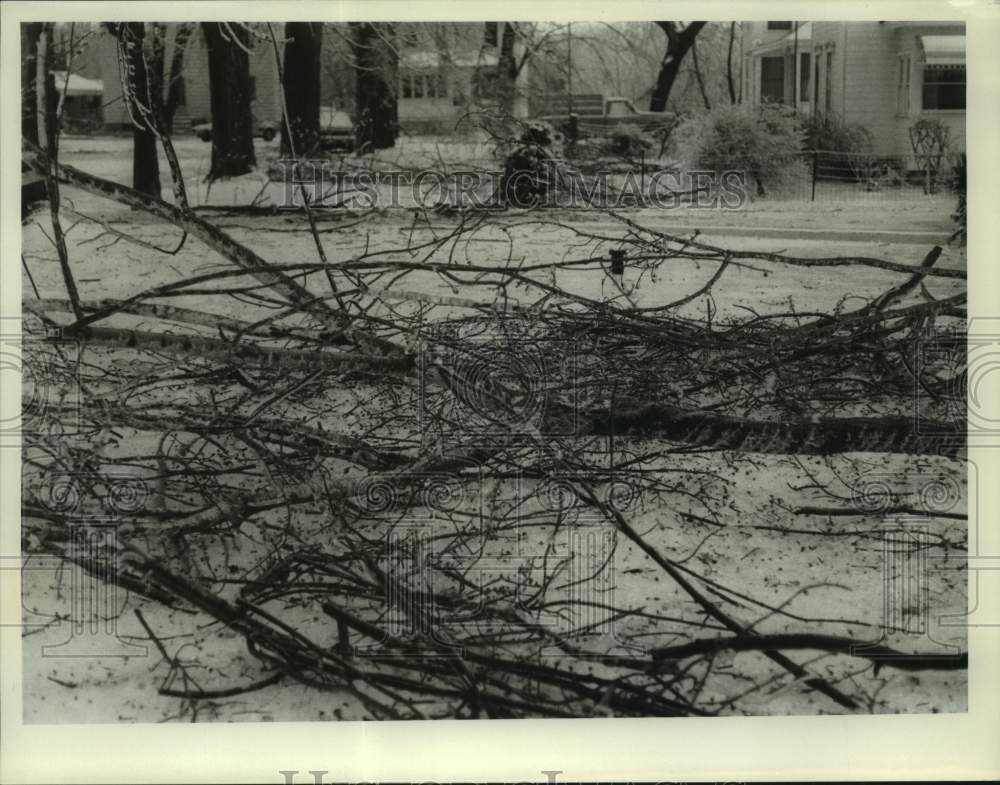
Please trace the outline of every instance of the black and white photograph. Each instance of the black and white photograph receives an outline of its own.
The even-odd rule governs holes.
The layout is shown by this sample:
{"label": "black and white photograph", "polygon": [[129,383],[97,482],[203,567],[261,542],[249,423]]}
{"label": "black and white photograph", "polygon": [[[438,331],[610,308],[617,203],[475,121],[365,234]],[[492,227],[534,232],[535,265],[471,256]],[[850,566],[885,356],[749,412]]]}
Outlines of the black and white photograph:
{"label": "black and white photograph", "polygon": [[[21,280],[1,323],[4,383],[20,390],[20,408],[0,421],[7,485],[19,487],[20,520],[5,518],[4,572],[17,572],[20,617],[4,623],[19,648],[19,726],[60,725],[331,723],[438,720],[708,719],[774,717],[968,715],[972,627],[978,618],[977,570],[998,569],[976,545],[989,473],[976,457],[997,433],[999,320],[969,308],[979,282],[967,218],[967,176],[992,177],[972,156],[971,19],[944,3],[906,19],[852,18],[810,5],[741,6],[743,18],[658,22],[693,7],[659,2],[617,19],[579,3],[579,19],[536,12],[504,22],[476,18],[477,9],[393,18],[376,3],[304,16],[295,4],[158,6],[82,3],[52,20],[43,3],[23,3],[5,22],[4,80],[20,39],[20,232],[4,190],[4,282]],[[263,774],[276,782],[311,781],[306,760]],[[5,133],[15,136],[13,92],[4,93]]]}

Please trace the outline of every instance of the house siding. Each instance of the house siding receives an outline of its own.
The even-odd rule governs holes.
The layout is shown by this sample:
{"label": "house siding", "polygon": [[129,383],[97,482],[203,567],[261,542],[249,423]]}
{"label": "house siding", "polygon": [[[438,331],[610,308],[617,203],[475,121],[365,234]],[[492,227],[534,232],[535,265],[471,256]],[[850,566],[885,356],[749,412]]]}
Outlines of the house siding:
{"label": "house siding", "polygon": [[[807,110],[822,112],[829,110],[838,114],[848,122],[862,124],[872,133],[875,151],[885,156],[908,156],[913,153],[908,130],[921,118],[937,118],[949,127],[953,150],[965,150],[965,111],[924,111],[921,106],[923,70],[919,36],[964,34],[964,25],[960,22],[922,23],[813,21],[811,41],[802,51],[812,51],[811,78],[819,80],[810,86],[811,98],[818,98]],[[776,51],[756,51],[772,42],[761,35],[762,23],[752,23],[744,36],[747,60],[744,94],[753,104],[760,103],[760,57],[780,54]],[[897,102],[899,55],[910,55],[909,100],[908,109],[901,111]],[[791,96],[786,88],[786,102],[791,104]],[[790,72],[793,64],[787,61]]]}
{"label": "house siding", "polygon": [[897,154],[896,135],[896,103],[895,80],[897,61],[896,37],[890,29],[877,23],[844,23],[842,38],[844,46],[840,64],[841,90],[837,102],[838,111],[847,122],[862,124],[872,133],[875,152],[887,155]]}
{"label": "house siding", "polygon": [[[106,126],[116,129],[126,129],[131,125],[126,105],[123,99],[115,36],[102,29],[95,32],[88,46],[87,75],[103,80],[103,121]],[[175,131],[185,130],[192,120],[211,118],[208,55],[200,24],[187,41],[183,67],[186,100],[176,111],[174,122]],[[256,95],[252,110],[258,121],[279,122],[282,115],[280,85],[277,65],[272,48],[268,42],[257,41],[253,43],[249,60],[250,74],[255,79]],[[167,69],[173,57],[177,25],[168,25],[164,58]]]}
{"label": "house siding", "polygon": [[[181,128],[192,120],[207,119],[211,117],[211,100],[209,80],[208,52],[200,24],[188,41],[184,62],[184,72],[186,99],[185,106],[179,107],[175,120],[175,126]],[[249,57],[249,72],[255,83],[256,97],[252,104],[252,113],[257,121],[280,122],[282,115],[279,71],[270,42],[251,40],[251,51]],[[173,37],[166,58],[171,57]]]}
{"label": "house siding", "polygon": [[[909,135],[909,128],[920,119],[938,119],[949,127],[951,144],[958,151],[966,151],[966,112],[961,110],[945,111],[926,111],[922,109],[922,83],[921,52],[917,37],[923,35],[953,35],[960,31],[964,31],[964,26],[954,24],[932,25],[917,25],[911,24],[897,28],[897,53],[910,55],[911,66],[909,100],[909,111],[905,114],[896,115],[895,132],[895,144],[903,153],[913,153]],[[895,112],[895,96],[892,105]]]}
{"label": "house siding", "polygon": [[[119,75],[117,41],[102,25],[90,24],[87,31],[87,45],[73,63],[74,72],[103,82],[102,120],[106,130],[127,132],[131,125]],[[446,98],[399,99],[399,120],[404,129],[414,132],[430,130],[452,130],[459,119],[471,108],[475,108],[473,84],[476,67],[450,66],[446,69],[449,88]],[[178,134],[189,130],[192,122],[211,119],[211,98],[208,75],[208,56],[201,24],[195,24],[185,47],[183,74],[185,99],[174,114],[174,129]],[[351,66],[350,33],[345,27],[335,35],[326,32],[321,55],[320,80],[321,103],[351,112],[354,104],[355,76]],[[250,74],[254,79],[256,97],[250,109],[257,121],[280,123],[283,114],[279,68],[269,38],[251,37]],[[420,39],[411,49],[436,52],[441,48],[456,55],[483,53],[483,22],[449,25],[443,31],[432,25],[414,24]],[[518,76],[514,115],[528,116],[527,85],[533,71],[526,64]],[[178,24],[167,24],[164,63],[168,69],[173,56]],[[523,57],[523,45],[518,41],[513,52],[517,61]],[[494,64],[482,67],[495,69],[495,47],[487,54],[492,54]],[[448,40],[440,39],[446,32]]]}

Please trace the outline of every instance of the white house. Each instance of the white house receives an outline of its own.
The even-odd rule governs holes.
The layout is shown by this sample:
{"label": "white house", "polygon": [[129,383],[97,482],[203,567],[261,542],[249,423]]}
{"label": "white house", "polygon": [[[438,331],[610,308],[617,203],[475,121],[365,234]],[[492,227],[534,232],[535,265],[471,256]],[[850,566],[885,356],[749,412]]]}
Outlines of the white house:
{"label": "white house", "polygon": [[767,100],[785,103],[807,113],[836,112],[848,122],[863,124],[874,136],[876,152],[887,155],[906,155],[912,152],[909,130],[921,118],[936,118],[949,126],[951,142],[956,150],[965,150],[966,74],[964,22],[789,22],[751,22],[743,24],[744,94],[755,105]]}

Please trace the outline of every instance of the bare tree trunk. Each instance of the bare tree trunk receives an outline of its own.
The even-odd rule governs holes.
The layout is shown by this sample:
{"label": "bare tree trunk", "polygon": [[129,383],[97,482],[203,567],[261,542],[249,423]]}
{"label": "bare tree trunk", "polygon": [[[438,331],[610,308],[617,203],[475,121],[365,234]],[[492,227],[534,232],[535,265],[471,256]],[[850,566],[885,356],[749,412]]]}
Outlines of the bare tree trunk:
{"label": "bare tree trunk", "polygon": [[516,60],[514,56],[515,30],[511,22],[505,22],[500,43],[500,50],[498,60],[499,81],[498,86],[498,96],[502,110],[509,114],[513,112],[515,95],[515,88],[518,71]]}
{"label": "bare tree trunk", "polygon": [[737,101],[737,95],[734,82],[733,67],[732,59],[735,40],[736,22],[734,21],[730,23],[727,57],[727,68],[726,73],[728,89],[731,103],[736,105]]}
{"label": "bare tree trunk", "polygon": [[22,119],[22,137],[35,145],[39,144],[38,124],[37,61],[39,40],[43,27],[42,23],[23,23],[21,27],[21,38],[22,54],[21,59]]}
{"label": "bare tree trunk", "polygon": [[249,42],[249,33],[241,23],[204,22],[202,28],[208,50],[211,113],[212,117],[212,148],[209,180],[242,175],[252,171],[256,164],[252,135],[253,125],[251,110],[249,59],[246,49]]}
{"label": "bare tree trunk", "polygon": [[393,33],[390,24],[352,23],[352,46],[355,64],[358,143],[362,151],[393,147],[398,133],[398,101],[396,89],[398,68],[398,52],[389,42]]}
{"label": "bare tree trunk", "polygon": [[[120,44],[124,49],[124,61],[128,70],[123,76],[127,83],[125,99],[128,103],[130,115],[133,121],[133,189],[159,199],[161,194],[158,157],[157,136],[154,130],[153,108],[150,94],[161,88],[161,79],[157,78],[157,74],[162,74],[162,47],[154,41],[152,49],[154,56],[148,73],[143,52],[146,26],[141,22],[121,23],[117,28]],[[158,50],[159,58],[154,55]]]}
{"label": "bare tree trunk", "polygon": [[659,70],[656,84],[650,102],[650,111],[660,112],[665,111],[670,92],[678,74],[684,57],[692,46],[698,34],[705,25],[704,21],[690,22],[683,30],[678,31],[676,22],[655,22],[667,35],[667,48]]}
{"label": "bare tree trunk", "polygon": [[163,114],[164,129],[166,133],[172,133],[174,118],[181,99],[184,60],[187,44],[193,31],[193,26],[189,23],[181,23],[178,27],[174,39],[169,72],[167,79],[167,91]]}
{"label": "bare tree trunk", "polygon": [[57,66],[54,38],[54,23],[45,23],[43,29],[42,47],[39,55],[43,60],[44,129],[45,133],[47,168],[45,182],[49,204],[53,243],[56,249],[65,286],[75,315],[78,320],[83,316],[78,292],[70,266],[67,246],[60,218],[61,195],[57,174],[58,162],[58,147],[60,130],[59,104],[60,100],[52,70]]}
{"label": "bare tree trunk", "polygon": [[281,152],[284,157],[295,153],[299,157],[312,155],[318,147],[319,134],[320,78],[322,36],[322,22],[286,22],[285,27],[285,41],[283,72],[284,105],[287,116],[282,125]]}
{"label": "bare tree trunk", "polygon": [[46,149],[47,153],[51,159],[57,159],[59,135],[59,105],[60,101],[58,89],[52,71],[60,66],[56,59],[54,36],[54,23],[44,23],[42,44],[39,48],[39,55],[43,60],[43,69],[44,79],[41,87],[43,99],[43,126]]}

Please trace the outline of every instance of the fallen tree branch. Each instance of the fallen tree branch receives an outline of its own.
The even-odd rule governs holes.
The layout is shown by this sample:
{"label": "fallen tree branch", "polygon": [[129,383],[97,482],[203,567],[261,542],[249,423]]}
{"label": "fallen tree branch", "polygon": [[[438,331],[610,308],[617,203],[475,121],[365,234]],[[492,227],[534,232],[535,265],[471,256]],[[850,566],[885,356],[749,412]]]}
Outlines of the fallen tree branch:
{"label": "fallen tree branch", "polygon": [[679,408],[674,406],[643,401],[631,401],[613,410],[599,410],[586,413],[588,434],[657,438],[717,449],[768,453],[825,455],[850,452],[873,452],[956,457],[966,450],[951,424],[943,422],[922,422],[922,433],[916,432],[913,417],[891,416],[872,418],[830,418],[814,420],[767,421]]}
{"label": "fallen tree branch", "polygon": [[772,649],[811,649],[869,659],[876,663],[876,667],[887,667],[908,671],[931,670],[966,670],[968,666],[968,654],[964,652],[955,654],[910,653],[902,652],[885,645],[861,642],[845,637],[807,633],[779,634],[724,637],[694,641],[684,644],[658,649],[651,652],[653,662],[661,667],[667,662],[695,656],[716,654],[726,650],[738,652]]}
{"label": "fallen tree branch", "polygon": [[[106,180],[72,167],[51,162],[41,149],[26,142],[21,159],[34,170],[44,176],[59,177],[69,184],[91,193],[143,211],[184,230],[242,269],[250,271],[256,278],[317,319],[329,329],[340,329],[348,339],[367,350],[388,354],[401,354],[401,349],[391,342],[356,330],[349,326],[350,319],[346,314],[332,310],[323,299],[315,296],[307,289],[221,230],[191,212],[146,195],[121,184]],[[94,315],[80,318],[67,330],[72,331],[84,328],[94,319]]]}

